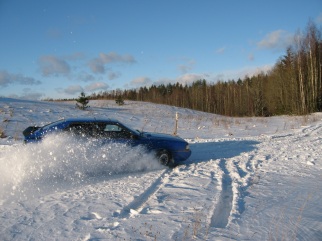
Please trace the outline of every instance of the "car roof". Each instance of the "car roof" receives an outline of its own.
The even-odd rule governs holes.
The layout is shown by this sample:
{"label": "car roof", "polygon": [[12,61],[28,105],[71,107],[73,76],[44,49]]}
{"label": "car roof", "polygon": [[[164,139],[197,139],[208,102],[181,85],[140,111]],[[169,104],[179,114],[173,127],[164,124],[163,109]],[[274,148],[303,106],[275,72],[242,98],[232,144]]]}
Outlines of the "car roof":
{"label": "car roof", "polygon": [[117,120],[112,118],[108,118],[98,117],[100,118],[92,117],[75,117],[73,118],[68,118],[61,120],[64,122],[120,122]]}

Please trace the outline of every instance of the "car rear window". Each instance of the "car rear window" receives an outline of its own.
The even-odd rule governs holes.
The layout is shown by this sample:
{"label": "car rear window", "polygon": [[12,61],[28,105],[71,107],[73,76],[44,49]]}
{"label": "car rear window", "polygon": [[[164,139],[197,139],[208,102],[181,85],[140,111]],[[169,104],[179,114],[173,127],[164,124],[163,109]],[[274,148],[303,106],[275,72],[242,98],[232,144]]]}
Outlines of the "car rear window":
{"label": "car rear window", "polygon": [[60,124],[64,122],[64,120],[58,120],[58,121],[51,123],[42,127],[41,130],[46,131],[52,128],[56,127]]}

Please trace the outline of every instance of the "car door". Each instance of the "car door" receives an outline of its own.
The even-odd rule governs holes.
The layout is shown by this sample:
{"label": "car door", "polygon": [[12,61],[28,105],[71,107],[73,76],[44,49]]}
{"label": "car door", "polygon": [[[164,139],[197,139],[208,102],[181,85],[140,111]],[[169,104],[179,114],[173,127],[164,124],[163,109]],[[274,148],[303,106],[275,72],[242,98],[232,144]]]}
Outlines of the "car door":
{"label": "car door", "polygon": [[102,139],[104,144],[113,143],[119,143],[134,146],[138,145],[137,139],[136,139],[131,131],[126,128],[118,123],[108,122],[103,122],[101,123],[96,123],[96,125],[98,132],[98,136]]}
{"label": "car door", "polygon": [[76,137],[77,138],[88,138],[93,137],[93,131],[95,127],[93,123],[81,122],[73,122],[75,123],[70,123],[65,129],[65,131],[68,131],[71,135]]}

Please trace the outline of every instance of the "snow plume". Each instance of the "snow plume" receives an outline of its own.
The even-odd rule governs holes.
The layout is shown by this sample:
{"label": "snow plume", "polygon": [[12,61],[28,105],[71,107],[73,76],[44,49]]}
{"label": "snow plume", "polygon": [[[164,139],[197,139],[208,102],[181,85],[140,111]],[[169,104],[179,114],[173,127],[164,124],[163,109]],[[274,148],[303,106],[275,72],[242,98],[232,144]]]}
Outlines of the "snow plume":
{"label": "snow plume", "polygon": [[48,189],[57,191],[62,187],[71,186],[87,182],[89,178],[97,177],[110,176],[116,174],[158,169],[162,168],[155,158],[153,153],[147,153],[143,147],[130,147],[124,144],[114,143],[103,144],[101,140],[87,139],[81,140],[61,134],[48,136],[40,143],[34,144],[10,146],[1,154],[0,163],[1,167],[0,172],[0,200],[9,195],[27,197]]}

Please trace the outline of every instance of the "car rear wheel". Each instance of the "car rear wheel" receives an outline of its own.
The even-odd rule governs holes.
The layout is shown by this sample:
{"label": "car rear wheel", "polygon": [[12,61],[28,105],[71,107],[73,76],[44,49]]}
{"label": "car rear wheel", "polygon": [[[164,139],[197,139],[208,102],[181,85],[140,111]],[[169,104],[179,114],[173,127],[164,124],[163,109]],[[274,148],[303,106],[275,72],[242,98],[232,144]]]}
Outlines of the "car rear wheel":
{"label": "car rear wheel", "polygon": [[157,155],[158,161],[163,165],[167,166],[171,166],[172,164],[172,158],[170,153],[166,150],[162,150],[157,153]]}

